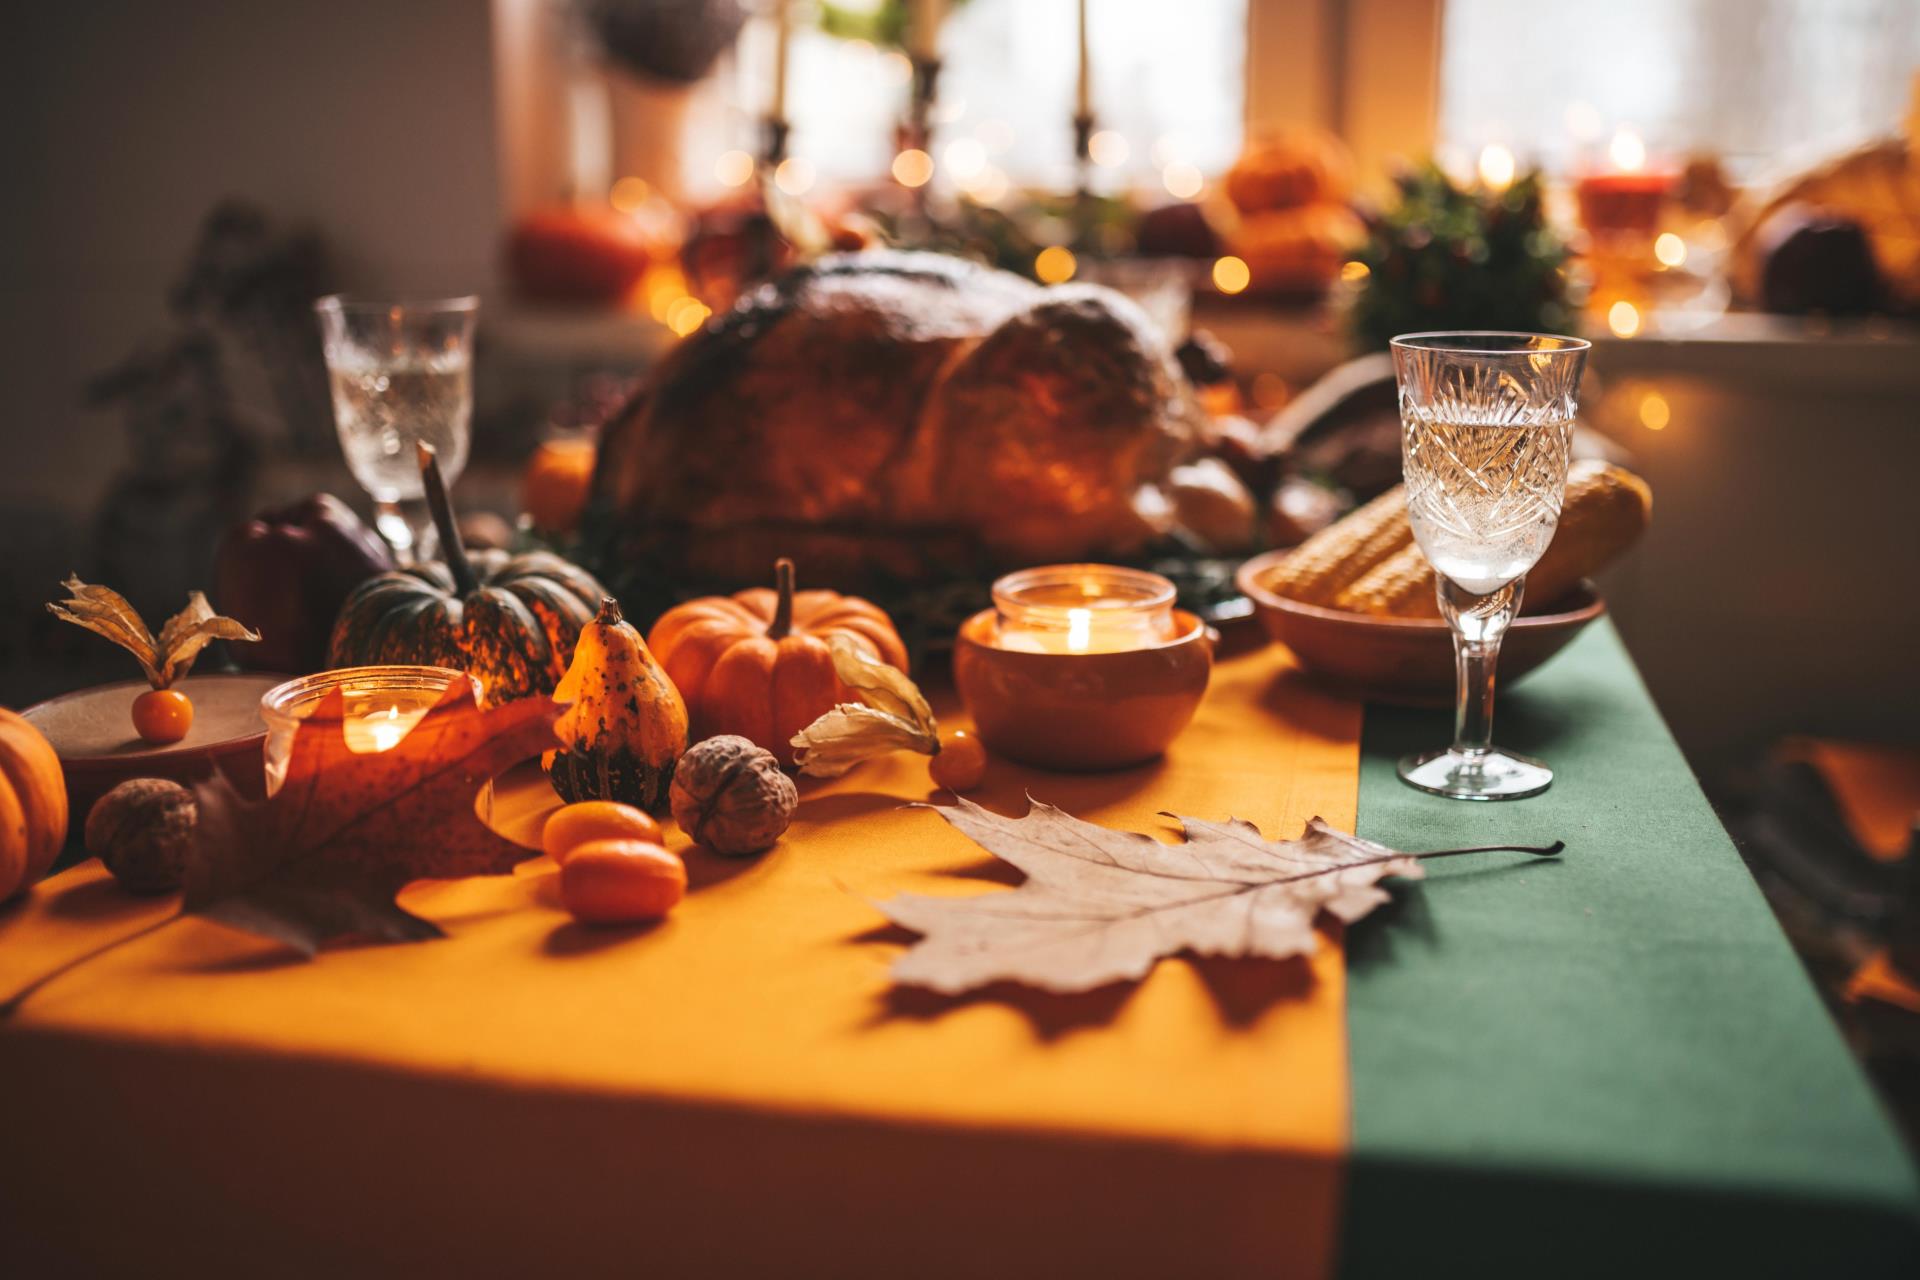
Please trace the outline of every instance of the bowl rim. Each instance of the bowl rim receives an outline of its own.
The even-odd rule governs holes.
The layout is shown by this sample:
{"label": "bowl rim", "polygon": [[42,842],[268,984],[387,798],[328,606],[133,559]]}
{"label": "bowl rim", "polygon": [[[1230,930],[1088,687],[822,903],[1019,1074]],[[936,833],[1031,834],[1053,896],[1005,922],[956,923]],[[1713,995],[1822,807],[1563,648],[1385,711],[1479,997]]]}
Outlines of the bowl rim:
{"label": "bowl rim", "polygon": [[1138,653],[1159,652],[1194,643],[1196,639],[1205,637],[1210,628],[1205,619],[1190,611],[1175,605],[1170,611],[1176,622],[1192,623],[1179,634],[1160,643],[1135,649],[1110,651],[1098,653],[1061,653],[1007,649],[981,642],[968,634],[981,618],[994,616],[998,611],[991,607],[978,611],[964,620],[955,631],[955,646],[968,645],[991,652],[1017,655],[1022,660],[1069,659],[1083,661],[1092,658],[1106,658]]}
{"label": "bowl rim", "polygon": [[[1299,601],[1273,591],[1258,579],[1293,549],[1285,548],[1264,552],[1245,561],[1235,573],[1236,587],[1260,607],[1336,623],[1414,632],[1449,631],[1447,622],[1440,618],[1405,618],[1364,614]],[[1572,599],[1586,598],[1575,607],[1545,614],[1516,616],[1510,628],[1544,628],[1589,622],[1606,612],[1605,599],[1590,579],[1584,578],[1576,585]]]}

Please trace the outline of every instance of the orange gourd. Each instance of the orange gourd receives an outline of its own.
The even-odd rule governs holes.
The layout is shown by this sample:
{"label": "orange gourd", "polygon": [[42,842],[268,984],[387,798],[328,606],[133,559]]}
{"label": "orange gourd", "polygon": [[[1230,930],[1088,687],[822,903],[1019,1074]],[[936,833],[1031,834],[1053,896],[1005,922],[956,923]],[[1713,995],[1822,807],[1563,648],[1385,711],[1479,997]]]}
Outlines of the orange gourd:
{"label": "orange gourd", "polygon": [[647,641],[686,700],[697,740],[734,733],[773,753],[784,766],[795,763],[790,739],[840,702],[857,701],[836,674],[828,641],[835,633],[850,638],[877,659],[906,671],[906,649],[888,616],[871,602],[825,590],[794,591],[794,565],[784,557],[776,563],[776,589],[755,588],[727,597],[704,597],[674,607],[656,622]]}
{"label": "orange gourd", "polygon": [[0,901],[11,898],[43,877],[64,845],[68,827],[68,798],[59,760],[51,744],[31,723],[12,711],[0,707]]}

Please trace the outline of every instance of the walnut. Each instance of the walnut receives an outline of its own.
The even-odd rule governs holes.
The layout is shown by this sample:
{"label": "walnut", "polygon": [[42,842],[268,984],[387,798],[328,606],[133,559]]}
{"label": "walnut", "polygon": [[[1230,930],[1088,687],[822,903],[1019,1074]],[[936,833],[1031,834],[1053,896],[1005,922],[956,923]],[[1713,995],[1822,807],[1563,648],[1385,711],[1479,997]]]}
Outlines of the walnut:
{"label": "walnut", "polygon": [[694,745],[677,762],[670,792],[671,812],[683,831],[697,842],[718,853],[733,856],[753,855],[771,847],[787,829],[798,802],[797,788],[772,754],[739,735],[721,735]]}
{"label": "walnut", "polygon": [[135,778],[120,783],[95,803],[85,821],[84,840],[87,851],[98,857],[125,890],[146,896],[170,892],[180,887],[198,813],[193,794],[175,782],[152,778]]}

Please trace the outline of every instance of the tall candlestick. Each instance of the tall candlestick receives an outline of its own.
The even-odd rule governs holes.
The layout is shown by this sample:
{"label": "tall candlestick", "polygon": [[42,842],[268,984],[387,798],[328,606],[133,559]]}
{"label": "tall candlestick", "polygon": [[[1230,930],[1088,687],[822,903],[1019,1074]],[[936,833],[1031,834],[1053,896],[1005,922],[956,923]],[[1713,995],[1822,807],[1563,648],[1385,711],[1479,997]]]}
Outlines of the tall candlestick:
{"label": "tall candlestick", "polygon": [[1091,79],[1088,28],[1088,12],[1089,0],[1078,0],[1078,71],[1076,105],[1076,116],[1081,117],[1091,117]]}
{"label": "tall candlestick", "polygon": [[908,53],[918,60],[931,61],[938,59],[938,37],[946,6],[946,0],[913,0],[908,37],[909,42]]}
{"label": "tall candlestick", "polygon": [[789,47],[791,28],[789,6],[789,0],[775,0],[774,7],[776,27],[773,92],[768,117],[774,120],[784,120],[786,116],[786,106]]}

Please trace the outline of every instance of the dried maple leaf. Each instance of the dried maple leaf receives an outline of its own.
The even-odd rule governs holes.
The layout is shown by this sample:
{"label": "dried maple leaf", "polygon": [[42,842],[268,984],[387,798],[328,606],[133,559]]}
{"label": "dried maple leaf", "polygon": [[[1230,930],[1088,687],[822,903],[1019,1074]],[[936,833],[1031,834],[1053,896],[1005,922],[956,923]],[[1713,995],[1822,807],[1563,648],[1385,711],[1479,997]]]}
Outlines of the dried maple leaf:
{"label": "dried maple leaf", "polygon": [[350,936],[391,943],[441,936],[439,927],[400,908],[393,897],[409,880],[503,873],[535,852],[492,832],[475,813],[475,795],[490,778],[552,745],[561,705],[545,697],[524,699],[483,711],[476,706],[469,680],[457,679],[429,712],[392,749],[372,755],[351,753],[339,724],[344,698],[337,689],[295,730],[283,783],[265,802],[246,802],[218,775],[194,787],[200,815],[184,888],[183,910],[283,942],[309,956],[328,941]]}
{"label": "dried maple leaf", "polygon": [[963,834],[1027,875],[1026,883],[1011,891],[961,897],[902,895],[875,905],[897,924],[926,936],[893,966],[895,980],[952,995],[1006,979],[1065,994],[1144,977],[1159,959],[1183,950],[1205,955],[1291,957],[1315,950],[1314,920],[1321,911],[1345,922],[1356,921],[1389,897],[1377,882],[1388,876],[1421,877],[1419,859],[1503,848],[1549,856],[1563,847],[1496,846],[1408,855],[1336,830],[1314,817],[1298,840],[1266,840],[1254,825],[1234,818],[1221,824],[1176,816],[1187,838],[1177,845],[1088,823],[1036,800],[1021,818],[1006,818],[961,798],[953,805],[931,806]]}

